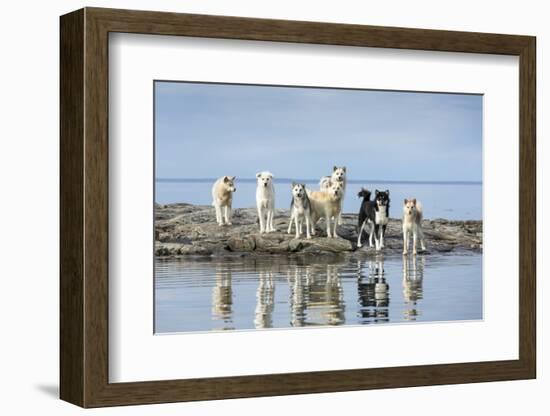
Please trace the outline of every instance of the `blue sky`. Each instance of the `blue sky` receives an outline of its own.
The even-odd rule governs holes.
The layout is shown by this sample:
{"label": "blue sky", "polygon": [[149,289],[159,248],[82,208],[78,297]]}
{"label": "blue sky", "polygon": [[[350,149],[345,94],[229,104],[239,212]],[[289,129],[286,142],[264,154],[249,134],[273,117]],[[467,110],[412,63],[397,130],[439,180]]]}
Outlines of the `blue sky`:
{"label": "blue sky", "polygon": [[329,175],[333,165],[346,165],[349,179],[383,180],[456,181],[482,181],[482,96],[474,95],[331,89],[169,82],[155,82],[155,124],[156,178],[213,178],[225,175],[235,175],[241,178],[252,178],[258,171],[269,170],[277,177],[308,179]]}

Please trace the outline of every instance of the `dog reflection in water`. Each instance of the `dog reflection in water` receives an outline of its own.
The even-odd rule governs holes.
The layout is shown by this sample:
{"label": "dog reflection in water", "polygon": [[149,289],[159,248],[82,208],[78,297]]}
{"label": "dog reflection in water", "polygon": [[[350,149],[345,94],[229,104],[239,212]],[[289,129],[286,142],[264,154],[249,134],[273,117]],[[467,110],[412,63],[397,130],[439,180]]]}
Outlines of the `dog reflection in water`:
{"label": "dog reflection in water", "polygon": [[233,329],[230,324],[232,324],[232,308],[233,302],[232,279],[231,270],[222,264],[216,267],[215,280],[215,285],[213,286],[212,301],[212,310],[213,318],[223,321],[227,325],[220,329]]}
{"label": "dog reflection in water", "polygon": [[417,307],[418,301],[422,299],[423,295],[423,278],[425,262],[425,256],[411,256],[403,255],[403,293],[405,304],[404,316],[405,320],[414,321],[420,313]]}
{"label": "dog reflection in water", "polygon": [[256,294],[256,304],[254,324],[256,329],[269,328],[273,327],[273,316],[274,306],[275,288],[273,276],[273,271],[269,270],[261,270],[259,273],[259,282]]}
{"label": "dog reflection in water", "polygon": [[292,326],[321,325],[341,325],[345,323],[345,307],[340,272],[340,264],[328,264],[326,265],[308,265],[304,267],[296,266],[288,274],[289,285],[291,289],[290,304],[291,322]]}
{"label": "dog reflection in water", "polygon": [[358,298],[360,306],[360,314],[362,318],[376,322],[389,322],[389,316],[388,309],[390,300],[389,293],[389,286],[386,280],[384,268],[384,259],[383,255],[378,255],[374,260],[370,260],[366,263],[368,273],[365,277],[365,262],[360,260],[357,262],[358,288]]}

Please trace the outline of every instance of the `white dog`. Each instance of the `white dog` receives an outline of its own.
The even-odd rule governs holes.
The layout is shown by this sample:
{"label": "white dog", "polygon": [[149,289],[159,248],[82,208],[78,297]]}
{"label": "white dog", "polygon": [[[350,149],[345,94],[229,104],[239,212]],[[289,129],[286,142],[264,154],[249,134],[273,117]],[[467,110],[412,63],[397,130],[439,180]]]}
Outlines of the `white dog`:
{"label": "white dog", "polygon": [[275,204],[275,192],[273,184],[273,175],[269,172],[264,172],[256,173],[257,182],[256,197],[256,201],[260,225],[260,233],[266,233],[276,231],[273,225],[273,219]]}
{"label": "white dog", "polygon": [[[216,215],[216,220],[219,226],[227,225],[231,225],[230,219],[231,215],[232,201],[233,192],[237,191],[235,185],[234,187],[235,176],[223,176],[215,182],[212,188],[213,206],[215,207]],[[222,217],[222,208],[224,208],[224,218]]]}
{"label": "white dog", "polygon": [[[332,184],[336,182],[342,184],[342,194],[341,202],[342,204],[345,196],[347,180],[346,175],[346,166],[340,167],[334,166],[331,176],[325,176],[320,179],[320,190],[325,191],[329,190]],[[342,220],[341,216],[342,206],[340,208],[340,213],[338,217],[338,224],[340,225],[342,224]]]}
{"label": "white dog", "polygon": [[304,184],[300,184],[293,182],[291,186],[292,190],[292,200],[290,209],[291,213],[287,234],[291,234],[292,224],[294,220],[296,231],[295,238],[299,239],[302,233],[302,227],[304,220],[306,224],[306,233],[307,239],[311,238],[310,232],[311,210],[310,202],[308,197],[306,188]]}
{"label": "white dog", "polygon": [[403,254],[408,254],[408,249],[410,238],[411,232],[413,236],[413,254],[417,255],[417,239],[420,239],[422,251],[426,250],[423,231],[421,226],[422,222],[423,212],[421,203],[415,199],[405,199],[404,201],[402,222],[403,230],[403,243],[404,245]]}
{"label": "white dog", "polygon": [[[311,206],[311,234],[315,236],[315,223],[322,217],[324,217],[326,221],[327,233],[327,238],[338,237],[336,230],[338,217],[341,211],[341,201],[343,193],[341,182],[333,182],[330,188],[325,191],[307,191]],[[331,219],[334,219],[333,229],[331,231]]]}

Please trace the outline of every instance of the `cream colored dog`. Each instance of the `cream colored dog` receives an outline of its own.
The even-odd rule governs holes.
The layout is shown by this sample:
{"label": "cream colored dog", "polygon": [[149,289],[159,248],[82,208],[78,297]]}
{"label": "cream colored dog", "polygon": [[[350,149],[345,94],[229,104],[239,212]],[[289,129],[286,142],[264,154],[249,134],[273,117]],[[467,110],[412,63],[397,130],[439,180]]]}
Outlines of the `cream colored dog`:
{"label": "cream colored dog", "polygon": [[[341,211],[341,200],[343,196],[343,188],[341,183],[337,182],[333,182],[327,190],[321,191],[307,191],[311,206],[311,234],[315,236],[315,224],[320,218],[324,217],[326,221],[327,233],[327,238],[338,237],[336,230],[339,215]],[[334,220],[333,228],[331,231],[331,219]]]}
{"label": "cream colored dog", "polygon": [[402,223],[403,231],[403,243],[404,245],[403,254],[408,254],[408,249],[410,238],[411,232],[413,236],[413,254],[417,255],[417,239],[420,239],[422,251],[426,250],[423,231],[422,230],[422,224],[423,212],[421,203],[415,199],[404,199]]}
{"label": "cream colored dog", "polygon": [[257,181],[256,196],[256,201],[260,227],[260,233],[267,233],[276,231],[273,225],[273,220],[275,205],[275,191],[273,183],[273,174],[265,171],[256,174]]}
{"label": "cream colored dog", "polygon": [[[216,220],[219,226],[228,225],[232,224],[230,220],[231,215],[232,201],[233,193],[237,190],[234,184],[236,177],[234,176],[223,176],[215,182],[212,188],[213,206],[215,207],[216,215]],[[222,208],[224,209],[223,216],[222,215]]]}

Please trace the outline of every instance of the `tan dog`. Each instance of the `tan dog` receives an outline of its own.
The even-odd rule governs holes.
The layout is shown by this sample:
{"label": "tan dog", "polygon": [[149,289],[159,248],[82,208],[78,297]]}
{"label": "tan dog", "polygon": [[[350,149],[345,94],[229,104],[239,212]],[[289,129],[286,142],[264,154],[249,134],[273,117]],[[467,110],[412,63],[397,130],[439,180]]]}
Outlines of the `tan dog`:
{"label": "tan dog", "polygon": [[[215,182],[212,188],[213,206],[215,207],[216,215],[216,220],[219,226],[228,225],[233,224],[230,222],[232,203],[232,198],[233,194],[236,190],[234,183],[236,177],[223,176]],[[225,210],[222,217],[222,207]]]}
{"label": "tan dog", "polygon": [[[311,234],[315,236],[315,224],[320,218],[324,217],[326,221],[327,233],[327,238],[338,237],[336,230],[339,215],[341,211],[341,202],[343,195],[343,189],[342,184],[338,182],[334,182],[326,191],[308,191],[308,195],[311,207]],[[333,229],[331,231],[331,219],[334,219]]]}
{"label": "tan dog", "polygon": [[404,245],[403,254],[408,254],[408,249],[411,232],[413,236],[413,254],[417,255],[417,241],[418,237],[420,240],[422,251],[426,250],[423,231],[422,230],[422,226],[423,212],[421,203],[415,199],[404,199],[402,223],[403,231],[403,243]]}

